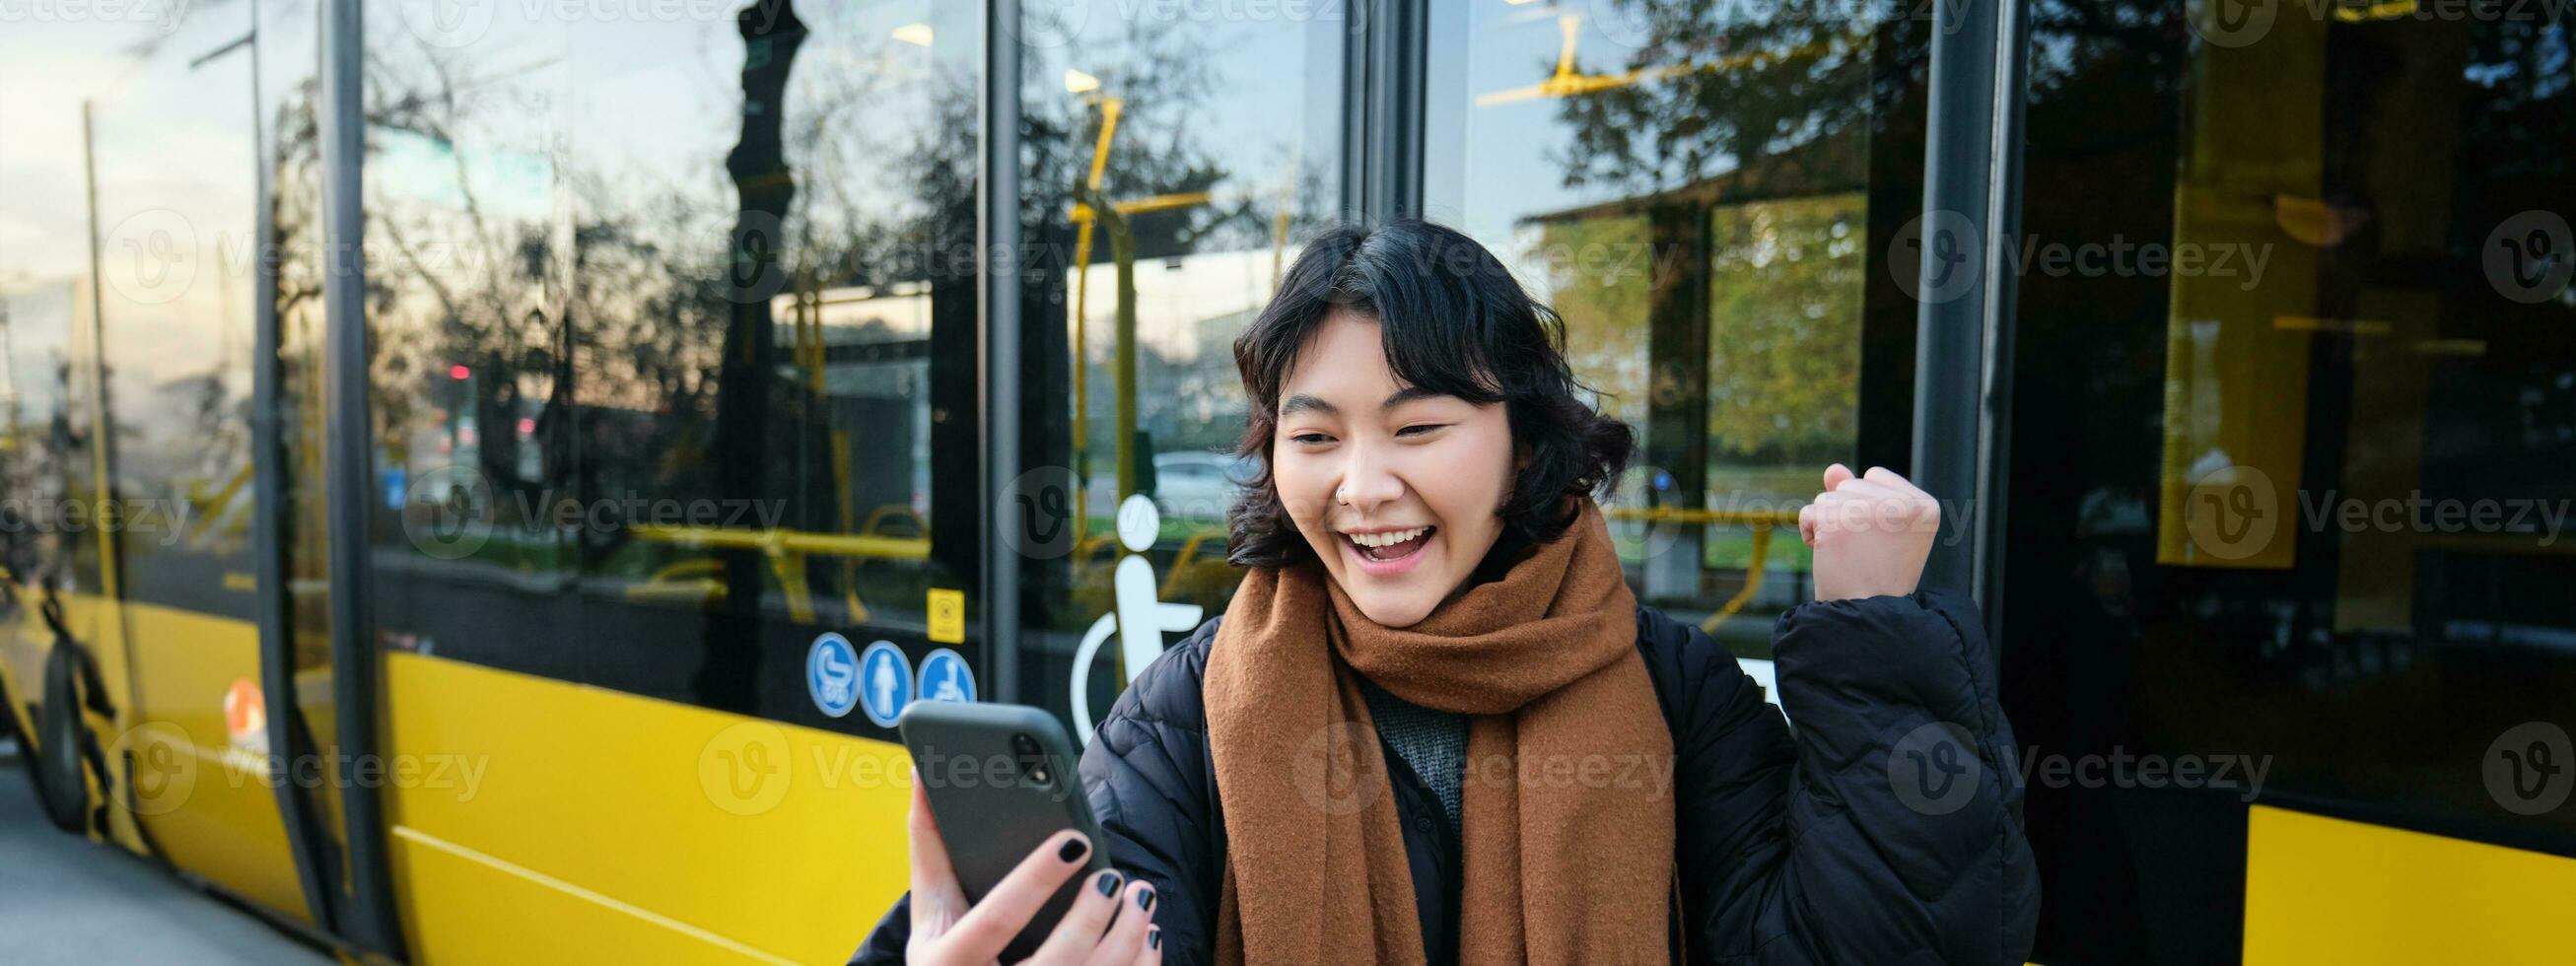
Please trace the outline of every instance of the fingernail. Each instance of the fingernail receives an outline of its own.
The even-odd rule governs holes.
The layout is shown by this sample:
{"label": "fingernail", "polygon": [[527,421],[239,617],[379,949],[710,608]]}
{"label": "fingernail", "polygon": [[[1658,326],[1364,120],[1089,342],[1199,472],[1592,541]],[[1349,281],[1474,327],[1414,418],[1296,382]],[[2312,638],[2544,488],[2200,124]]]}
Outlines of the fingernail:
{"label": "fingernail", "polygon": [[1141,910],[1150,910],[1154,902],[1154,892],[1148,888],[1138,892],[1137,903]]}
{"label": "fingernail", "polygon": [[1121,878],[1117,872],[1103,872],[1098,878],[1097,886],[1101,894],[1105,896],[1113,895],[1119,886]]}
{"label": "fingernail", "polygon": [[1085,840],[1077,836],[1066,841],[1059,851],[1059,860],[1069,863],[1074,862],[1082,858],[1088,852],[1088,845]]}
{"label": "fingernail", "polygon": [[1149,929],[1148,942],[1149,947],[1159,949],[1161,934],[1159,928],[1155,928]]}

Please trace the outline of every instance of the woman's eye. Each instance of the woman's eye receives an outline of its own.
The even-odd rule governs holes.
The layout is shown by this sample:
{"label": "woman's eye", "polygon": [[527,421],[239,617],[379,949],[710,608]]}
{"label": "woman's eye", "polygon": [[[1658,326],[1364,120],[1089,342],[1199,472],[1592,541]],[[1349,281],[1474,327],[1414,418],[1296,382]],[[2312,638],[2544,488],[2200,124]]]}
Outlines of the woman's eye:
{"label": "woman's eye", "polygon": [[1302,433],[1290,437],[1291,442],[1307,445],[1315,445],[1329,441],[1329,437],[1319,433]]}
{"label": "woman's eye", "polygon": [[1420,434],[1444,428],[1449,424],[1418,424],[1404,427],[1398,431],[1397,435],[1401,437],[1410,434]]}

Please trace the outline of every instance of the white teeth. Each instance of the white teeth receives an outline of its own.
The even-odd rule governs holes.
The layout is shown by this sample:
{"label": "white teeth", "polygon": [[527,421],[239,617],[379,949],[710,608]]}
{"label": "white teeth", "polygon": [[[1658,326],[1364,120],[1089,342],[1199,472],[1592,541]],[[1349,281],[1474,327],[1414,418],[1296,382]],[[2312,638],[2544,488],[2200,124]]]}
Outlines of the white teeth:
{"label": "white teeth", "polygon": [[1375,534],[1346,534],[1353,542],[1364,547],[1377,548],[1399,544],[1415,538],[1427,531],[1428,527],[1418,527],[1412,529]]}

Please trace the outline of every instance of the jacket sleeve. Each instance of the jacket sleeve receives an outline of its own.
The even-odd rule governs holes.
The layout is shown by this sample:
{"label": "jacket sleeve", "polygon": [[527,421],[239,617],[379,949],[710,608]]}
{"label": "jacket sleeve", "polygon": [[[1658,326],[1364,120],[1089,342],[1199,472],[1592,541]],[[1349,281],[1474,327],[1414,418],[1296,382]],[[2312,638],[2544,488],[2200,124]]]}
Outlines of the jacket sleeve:
{"label": "jacket sleeve", "polygon": [[[1082,754],[1079,771],[1088,800],[1104,834],[1112,866],[1131,878],[1150,882],[1156,892],[1153,922],[1163,930],[1162,961],[1173,966],[1198,966],[1210,960],[1220,846],[1215,844],[1215,793],[1205,737],[1199,679],[1218,620],[1211,620],[1155,661],[1117,700]],[[883,916],[850,961],[851,966],[886,966],[903,963],[909,935],[908,893]]]}
{"label": "jacket sleeve", "polygon": [[2023,832],[2013,737],[1998,704],[1992,658],[1975,605],[1962,595],[1929,590],[1912,595],[1803,604],[1780,616],[1775,628],[1778,682],[1795,733],[1725,651],[1692,626],[1677,653],[1685,694],[1666,696],[1677,740],[1681,873],[1693,962],[1922,964],[2022,963],[2030,950],[2038,907],[2038,872]]}

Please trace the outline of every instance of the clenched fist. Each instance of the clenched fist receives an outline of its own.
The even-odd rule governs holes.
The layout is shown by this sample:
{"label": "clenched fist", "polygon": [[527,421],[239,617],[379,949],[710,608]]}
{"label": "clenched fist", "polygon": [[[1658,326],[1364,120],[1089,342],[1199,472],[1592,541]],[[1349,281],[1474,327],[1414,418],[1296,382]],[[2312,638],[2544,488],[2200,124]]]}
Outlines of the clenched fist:
{"label": "clenched fist", "polygon": [[1878,466],[1857,477],[1839,462],[1825,469],[1822,479],[1824,491],[1799,512],[1800,536],[1813,551],[1812,576],[1818,602],[1914,593],[1941,523],[1939,502],[1894,472]]}

